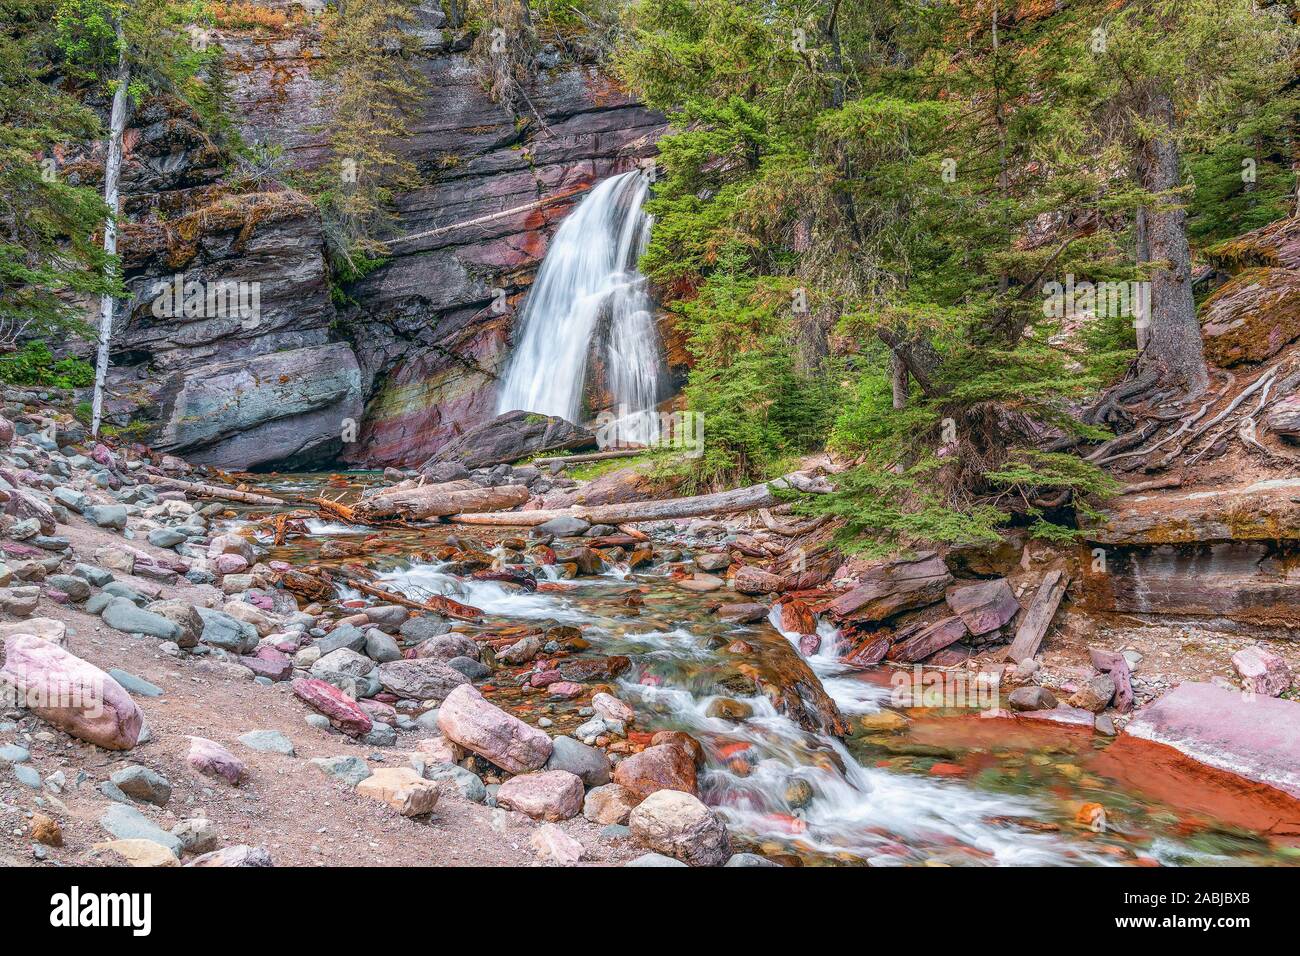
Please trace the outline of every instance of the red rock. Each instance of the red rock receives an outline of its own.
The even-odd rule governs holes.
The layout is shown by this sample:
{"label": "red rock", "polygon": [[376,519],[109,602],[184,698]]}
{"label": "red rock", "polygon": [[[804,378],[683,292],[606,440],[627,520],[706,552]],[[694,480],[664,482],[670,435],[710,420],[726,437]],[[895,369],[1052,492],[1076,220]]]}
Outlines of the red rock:
{"label": "red rock", "polygon": [[572,657],[559,662],[558,669],[565,680],[579,682],[611,681],[631,665],[631,659],[622,655],[608,656],[593,656]]}
{"label": "red rock", "polygon": [[143,714],[124,688],[108,674],[51,642],[26,634],[14,634],[5,640],[5,662],[0,671],[0,679],[14,687],[18,700],[36,715],[73,736],[109,750],[128,750],[137,744],[144,720]]}
{"label": "red rock", "polygon": [[792,599],[781,603],[780,608],[781,630],[787,633],[793,633],[801,635],[815,635],[817,628],[817,619],[809,605],[799,599]]}
{"label": "red rock", "polygon": [[653,735],[650,741],[651,746],[667,745],[676,746],[682,748],[692,760],[697,768],[703,766],[705,755],[702,745],[691,735],[682,731],[665,730],[657,732]]}
{"label": "red rock", "polygon": [[733,586],[737,592],[749,595],[758,595],[779,592],[782,588],[782,578],[778,575],[753,566],[746,565],[738,569],[733,579]]}
{"label": "red rock", "polygon": [[1114,704],[1116,710],[1122,713],[1128,712],[1133,707],[1134,697],[1131,682],[1131,672],[1127,661],[1121,653],[1098,648],[1089,648],[1092,665],[1105,674],[1109,674],[1115,683]]}
{"label": "red rock", "polygon": [[892,646],[887,655],[889,660],[907,663],[920,661],[934,653],[956,642],[967,634],[966,626],[959,617],[953,616],[941,620],[922,629],[914,635]]}
{"label": "red rock", "polygon": [[545,687],[562,681],[561,673],[557,670],[534,671],[530,676],[529,683],[535,687]]}
{"label": "red rock", "polygon": [[523,774],[513,777],[501,785],[497,795],[497,802],[500,806],[522,812],[533,818],[554,822],[569,819],[579,814],[583,808],[584,788],[580,777],[562,769]]}
{"label": "red rock", "polygon": [[251,670],[258,676],[264,676],[274,681],[282,681],[287,679],[291,676],[293,669],[292,660],[279,650],[269,646],[261,646],[254,655],[242,657],[240,663]]}
{"label": "red rock", "polygon": [[966,774],[965,768],[957,764],[943,762],[939,762],[932,765],[929,770],[930,774],[935,776],[954,777],[960,777]]}
{"label": "red rock", "polygon": [[223,746],[207,738],[190,736],[191,746],[186,759],[190,766],[198,772],[207,776],[218,776],[237,786],[242,782],[246,773],[246,765]]}
{"label": "red rock", "polygon": [[547,686],[548,696],[559,699],[569,699],[581,695],[585,689],[581,684],[569,681],[558,681]]}
{"label": "red rock", "polygon": [[613,780],[641,799],[661,790],[677,790],[695,795],[697,791],[697,780],[695,763],[684,747],[671,744],[660,744],[628,757],[621,761],[614,769]]}
{"label": "red rock", "polygon": [[910,560],[891,560],[880,562],[862,575],[858,586],[835,600],[826,609],[836,619],[866,622],[880,621],[903,611],[926,606],[942,598],[945,588],[954,581],[943,560],[931,552]]}
{"label": "red rock", "polygon": [[800,634],[799,643],[800,652],[806,657],[814,656],[820,649],[822,640],[819,634],[813,633]]}
{"label": "red rock", "polygon": [[371,718],[359,707],[356,701],[334,686],[316,678],[299,678],[292,682],[293,693],[311,707],[326,716],[335,728],[351,736],[358,737],[369,733],[373,726]]}
{"label": "red rock", "polygon": [[946,592],[946,601],[950,608],[963,622],[971,634],[977,636],[990,633],[1004,626],[1012,620],[1021,608],[1005,577],[992,580],[954,587]]}

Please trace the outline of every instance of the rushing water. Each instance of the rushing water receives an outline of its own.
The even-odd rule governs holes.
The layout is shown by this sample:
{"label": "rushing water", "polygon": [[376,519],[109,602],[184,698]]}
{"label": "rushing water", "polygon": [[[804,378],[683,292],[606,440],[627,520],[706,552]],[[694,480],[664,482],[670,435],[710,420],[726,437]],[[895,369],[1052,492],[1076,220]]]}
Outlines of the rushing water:
{"label": "rushing water", "polygon": [[588,359],[594,353],[601,361],[608,390],[617,410],[601,435],[609,442],[651,443],[659,434],[655,406],[661,397],[662,365],[660,346],[645,278],[635,266],[649,239],[651,219],[641,210],[649,187],[645,176],[636,171],[614,176],[598,184],[558,229],[527,299],[498,400],[498,412],[521,410],[581,420]]}
{"label": "rushing water", "polygon": [[[416,598],[441,593],[485,610],[484,622],[464,628],[492,632],[512,625],[569,624],[580,627],[590,654],[626,654],[633,662],[613,689],[639,713],[633,731],[684,730],[700,741],[707,758],[700,777],[701,798],[725,815],[737,846],[806,865],[1241,864],[1299,863],[1294,836],[1280,840],[1260,832],[1278,820],[1275,810],[1243,801],[1234,782],[1159,764],[1154,750],[1132,749],[1086,732],[955,710],[900,706],[892,697],[888,669],[854,672],[834,658],[829,639],[808,662],[855,728],[844,740],[805,731],[783,715],[762,694],[737,694],[734,678],[779,642],[798,643],[769,621],[747,626],[725,624],[709,611],[719,596],[688,593],[671,583],[671,561],[631,570],[616,565],[600,576],[557,582],[533,593],[499,582],[462,578],[431,556],[455,528],[383,531],[369,560],[385,584]],[[532,723],[546,715],[553,733],[570,733],[588,717],[578,712],[584,701],[553,701],[517,686],[518,668],[505,668],[481,686],[487,696]],[[311,522],[309,535],[293,537],[273,555],[295,563],[316,562],[322,542],[350,531],[356,541],[367,536],[345,526]],[[747,720],[710,716],[710,704],[724,696],[751,709]],[[476,528],[472,533],[490,550],[522,532]],[[909,718],[902,729],[877,722],[895,711]],[[1096,806],[1104,808],[1106,827],[1094,826]],[[738,657],[734,643],[739,637],[753,650]]]}

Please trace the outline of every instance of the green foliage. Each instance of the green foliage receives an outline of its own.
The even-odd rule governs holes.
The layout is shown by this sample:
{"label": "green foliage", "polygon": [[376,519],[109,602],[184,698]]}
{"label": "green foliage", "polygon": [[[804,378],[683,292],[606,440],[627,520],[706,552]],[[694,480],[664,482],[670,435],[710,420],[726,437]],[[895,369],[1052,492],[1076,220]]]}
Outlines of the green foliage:
{"label": "green foliage", "polygon": [[16,386],[36,386],[66,388],[76,388],[90,386],[94,380],[94,367],[84,361],[74,358],[65,358],[57,361],[44,341],[34,340],[27,343],[19,350],[0,357],[0,381]]}

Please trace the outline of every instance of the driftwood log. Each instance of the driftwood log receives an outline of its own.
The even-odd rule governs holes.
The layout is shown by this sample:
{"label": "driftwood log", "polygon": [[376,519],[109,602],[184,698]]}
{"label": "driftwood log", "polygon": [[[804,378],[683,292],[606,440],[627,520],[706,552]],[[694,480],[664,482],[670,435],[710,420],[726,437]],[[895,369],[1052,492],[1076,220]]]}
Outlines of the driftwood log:
{"label": "driftwood log", "polygon": [[527,502],[530,494],[525,485],[506,485],[495,487],[482,487],[472,482],[456,481],[387,491],[361,500],[353,505],[352,511],[360,521],[365,521],[396,517],[415,520],[451,515],[463,512],[493,512],[518,506]]}
{"label": "driftwood log", "polygon": [[646,452],[646,448],[642,447],[624,448],[608,451],[561,456],[541,457],[532,459],[531,464],[537,466],[548,466],[554,464],[574,464],[640,456]]}
{"label": "driftwood log", "polygon": [[1021,622],[1007,656],[1012,661],[1018,663],[1036,655],[1048,628],[1065,593],[1069,582],[1068,576],[1058,569],[1048,572],[1036,592],[1027,612]]}
{"label": "driftwood log", "polygon": [[177,488],[195,496],[215,498],[249,504],[275,506],[283,506],[290,503],[284,499],[263,494],[241,491],[230,488],[180,480],[163,476],[146,475],[147,480],[152,484]]}
{"label": "driftwood log", "polygon": [[718,493],[665,500],[589,506],[502,513],[473,513],[468,511],[449,517],[455,523],[504,526],[536,526],[558,517],[569,516],[581,518],[595,524],[619,524],[728,513],[768,507],[778,503],[777,491],[788,489],[825,494],[833,490],[824,479],[797,472],[770,482]]}

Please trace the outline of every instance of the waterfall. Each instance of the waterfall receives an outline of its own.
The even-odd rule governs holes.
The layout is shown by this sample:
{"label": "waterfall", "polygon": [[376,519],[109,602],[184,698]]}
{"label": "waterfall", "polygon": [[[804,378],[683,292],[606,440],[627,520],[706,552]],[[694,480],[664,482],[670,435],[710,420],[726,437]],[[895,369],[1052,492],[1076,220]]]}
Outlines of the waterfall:
{"label": "waterfall", "polygon": [[617,411],[599,430],[603,445],[619,442],[653,443],[660,433],[655,406],[661,397],[662,363],[660,345],[645,280],[635,266],[649,239],[651,220],[641,209],[649,188],[645,175],[635,171],[609,178],[597,185],[558,229],[523,308],[513,350],[500,391],[497,413],[520,410],[560,416],[572,422],[580,420],[588,357],[594,353],[602,360],[608,389]]}

